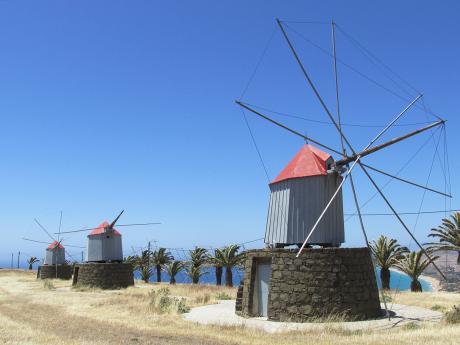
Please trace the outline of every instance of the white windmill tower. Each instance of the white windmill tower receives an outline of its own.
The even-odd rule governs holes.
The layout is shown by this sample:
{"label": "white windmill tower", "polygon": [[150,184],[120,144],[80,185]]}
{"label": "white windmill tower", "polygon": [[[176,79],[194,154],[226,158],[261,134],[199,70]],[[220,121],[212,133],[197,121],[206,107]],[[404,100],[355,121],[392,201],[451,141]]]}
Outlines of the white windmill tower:
{"label": "white windmill tower", "polygon": [[[298,55],[287,33],[283,22],[277,19],[277,23],[307,83],[336,130],[342,145],[341,149],[335,149],[273,119],[240,100],[235,102],[242,108],[301,138],[308,142],[270,185],[270,199],[265,238],[268,249],[247,251],[242,299],[237,313],[246,316],[266,316],[270,319],[284,321],[303,321],[331,311],[345,312],[352,318],[371,318],[380,315],[380,306],[376,281],[369,248],[338,248],[344,240],[342,189],[345,182],[349,180],[363,235],[367,246],[368,241],[352,173],[356,166],[360,168],[403,228],[444,278],[444,275],[409,229],[388,198],[369,173],[370,170],[423,189],[450,197],[450,195],[388,173],[363,162],[365,157],[436,127],[445,125],[445,121],[440,119],[418,129],[383,143],[377,144],[383,135],[398,122],[411,107],[420,99],[420,94],[411,102],[361,150],[356,150],[342,130],[339,103],[339,86],[337,74],[335,39],[336,24],[332,22],[333,52],[333,63],[335,75],[337,118],[333,116]],[[291,245],[299,245],[298,250],[282,249]],[[318,244],[321,248],[308,248]],[[335,160],[330,154],[336,155]]]}

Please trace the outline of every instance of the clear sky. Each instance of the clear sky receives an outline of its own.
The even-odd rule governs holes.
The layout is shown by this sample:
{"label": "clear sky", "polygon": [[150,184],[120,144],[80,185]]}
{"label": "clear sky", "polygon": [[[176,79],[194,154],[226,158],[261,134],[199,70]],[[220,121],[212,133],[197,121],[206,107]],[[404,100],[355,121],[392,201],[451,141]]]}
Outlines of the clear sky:
{"label": "clear sky", "polygon": [[[378,126],[387,123],[421,91],[426,106],[448,121],[447,132],[453,195],[458,195],[456,137],[460,124],[458,118],[460,5],[458,1],[232,1],[0,1],[0,192],[1,227],[0,262],[8,261],[12,252],[20,251],[42,257],[43,247],[22,241],[21,236],[47,240],[33,220],[36,216],[49,230],[58,231],[59,211],[63,211],[63,231],[94,226],[126,209],[120,223],[159,221],[163,225],[122,230],[126,254],[151,240],[168,247],[219,246],[263,237],[268,203],[267,180],[239,108],[234,104],[254,74],[243,98],[247,103],[324,122],[328,119],[309,89],[275,23],[276,16],[287,22],[289,34],[330,109],[335,113],[333,70],[330,57],[331,37],[331,19],[338,23],[337,48],[343,123]],[[441,166],[445,159],[443,132],[439,130],[431,136],[426,133],[373,156],[365,161],[395,174],[424,142],[428,143],[400,174],[425,185],[435,156],[429,185],[444,190],[445,184]],[[247,113],[252,130],[270,177],[274,177],[300,148],[303,141]],[[423,191],[393,181],[385,190],[399,211],[418,211]],[[332,126],[271,114],[277,119],[332,146],[341,146]],[[409,245],[409,240],[399,225],[390,217],[365,217],[371,239],[384,232]],[[412,130],[434,119],[419,102],[400,123],[412,125],[394,128],[384,139]],[[415,228],[415,216],[404,217],[423,242],[429,229],[438,224],[443,214],[421,216]],[[347,126],[343,128],[357,148],[364,146],[380,128]],[[358,224],[354,218],[346,222],[346,246],[364,245]],[[410,84],[411,88],[380,65],[374,64],[360,52],[350,35]],[[442,210],[450,205],[443,198],[427,192],[423,210]],[[356,177],[361,203],[374,194],[366,178],[357,171]],[[389,212],[377,197],[363,209],[367,212]],[[84,232],[66,237],[67,244],[86,245]],[[348,186],[344,192],[345,213],[355,211]],[[267,51],[255,74],[255,68],[270,38]],[[457,197],[452,198],[452,208],[460,207]],[[439,158],[433,151],[439,137]],[[382,185],[388,180],[378,175],[377,182]]]}

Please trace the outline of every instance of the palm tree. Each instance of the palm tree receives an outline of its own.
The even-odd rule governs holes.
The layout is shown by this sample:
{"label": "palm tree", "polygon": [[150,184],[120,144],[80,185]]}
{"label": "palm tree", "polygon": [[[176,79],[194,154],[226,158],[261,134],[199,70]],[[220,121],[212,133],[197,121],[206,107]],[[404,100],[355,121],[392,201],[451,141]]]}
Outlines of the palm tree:
{"label": "palm tree", "polygon": [[187,270],[187,275],[191,278],[192,282],[192,284],[197,284],[199,283],[199,279],[204,275],[208,273],[209,272],[202,272],[201,270],[201,266],[195,266],[191,265]]}
{"label": "palm tree", "polygon": [[427,236],[437,238],[439,239],[439,243],[428,243],[429,247],[431,251],[448,250],[457,252],[457,264],[460,264],[460,212],[455,212],[448,218],[442,219],[442,224],[436,228],[431,229],[431,233]]}
{"label": "palm tree", "polygon": [[174,260],[174,258],[169,251],[168,252],[166,248],[158,248],[160,249],[154,251],[152,255],[152,262],[154,266],[155,264],[157,276],[157,282],[161,282],[161,272],[164,267],[170,262]]}
{"label": "palm tree", "polygon": [[[401,259],[396,262],[395,266],[400,270],[406,274],[412,279],[411,286],[411,292],[422,292],[422,287],[418,279],[418,278],[423,272],[430,263],[430,261],[428,258],[422,259],[423,254],[422,250],[417,252],[411,252],[407,254]],[[435,260],[439,257],[432,257],[433,260]]]}
{"label": "palm tree", "polygon": [[36,257],[30,257],[27,261],[27,262],[29,265],[29,270],[32,270],[33,268],[33,264],[39,262],[39,259]]}
{"label": "palm tree", "polygon": [[395,265],[398,260],[402,258],[404,254],[408,252],[408,249],[399,245],[396,239],[390,239],[382,235],[375,241],[372,241],[369,245],[375,260],[380,268],[380,276],[382,284],[382,289],[390,289],[390,268]]}
{"label": "palm tree", "polygon": [[218,261],[221,267],[225,267],[225,285],[231,287],[233,286],[233,273],[232,271],[234,267],[239,265],[244,261],[244,256],[242,253],[238,254],[240,246],[234,244],[227,246],[222,249],[217,249],[214,258],[217,262]]}
{"label": "palm tree", "polygon": [[201,273],[201,269],[204,264],[208,262],[209,257],[206,249],[199,247],[195,247],[195,249],[189,251],[190,263],[189,262],[190,267],[187,272],[191,278],[193,284],[199,283],[200,277],[207,273]]}
{"label": "palm tree", "polygon": [[133,269],[138,270],[139,270],[141,277],[142,280],[147,283],[150,281],[150,278],[153,274],[150,263],[151,257],[151,252],[147,250],[143,250],[145,251],[142,251],[141,255],[129,256],[125,260],[133,265]]}
{"label": "palm tree", "polygon": [[182,261],[178,261],[174,260],[176,261],[169,262],[166,267],[166,270],[168,274],[170,277],[170,284],[176,284],[176,281],[175,276],[181,271],[185,268],[185,263]]}
{"label": "palm tree", "polygon": [[210,256],[208,260],[209,264],[213,266],[215,270],[216,280],[216,285],[221,287],[222,283],[222,279],[223,267],[219,258],[220,252],[218,249],[215,249],[214,254],[214,256]]}

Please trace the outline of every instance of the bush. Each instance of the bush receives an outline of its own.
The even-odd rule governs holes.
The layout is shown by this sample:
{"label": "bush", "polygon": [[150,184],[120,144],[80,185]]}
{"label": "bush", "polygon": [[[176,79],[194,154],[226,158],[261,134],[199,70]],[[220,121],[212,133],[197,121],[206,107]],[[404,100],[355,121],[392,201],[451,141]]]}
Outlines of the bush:
{"label": "bush", "polygon": [[223,292],[220,292],[216,294],[215,298],[218,300],[231,300],[232,298],[227,293]]}
{"label": "bush", "polygon": [[430,309],[434,311],[444,311],[446,308],[443,306],[436,304],[434,305],[433,305]]}
{"label": "bush", "polygon": [[452,309],[445,313],[443,319],[446,323],[451,324],[456,324],[460,323],[460,308],[454,305]]}
{"label": "bush", "polygon": [[170,297],[170,291],[167,287],[163,287],[157,291],[153,290],[149,292],[149,309],[155,312],[160,314],[171,313],[185,313],[190,311],[190,308],[186,304],[186,300],[183,298],[180,299],[175,297]]}
{"label": "bush", "polygon": [[186,313],[188,313],[190,311],[190,307],[186,305],[186,300],[183,298],[182,298],[177,305],[177,312],[181,314]]}

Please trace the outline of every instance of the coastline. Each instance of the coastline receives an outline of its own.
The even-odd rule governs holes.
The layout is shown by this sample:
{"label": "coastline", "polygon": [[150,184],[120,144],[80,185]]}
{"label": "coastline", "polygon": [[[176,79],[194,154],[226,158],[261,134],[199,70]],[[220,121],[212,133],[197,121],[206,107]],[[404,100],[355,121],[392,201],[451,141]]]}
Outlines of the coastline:
{"label": "coastline", "polygon": [[[428,292],[437,292],[441,291],[441,286],[440,281],[436,278],[422,274],[422,275],[419,276],[419,279],[421,279],[429,283],[431,287],[431,291]],[[400,274],[406,275],[405,273],[399,270],[394,268],[390,268],[390,271],[392,271],[396,272]]]}
{"label": "coastline", "polygon": [[439,279],[429,276],[421,274],[419,278],[424,280],[428,282],[431,285],[432,289],[433,290],[429,292],[438,292],[442,290],[441,287],[441,285]]}

